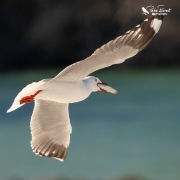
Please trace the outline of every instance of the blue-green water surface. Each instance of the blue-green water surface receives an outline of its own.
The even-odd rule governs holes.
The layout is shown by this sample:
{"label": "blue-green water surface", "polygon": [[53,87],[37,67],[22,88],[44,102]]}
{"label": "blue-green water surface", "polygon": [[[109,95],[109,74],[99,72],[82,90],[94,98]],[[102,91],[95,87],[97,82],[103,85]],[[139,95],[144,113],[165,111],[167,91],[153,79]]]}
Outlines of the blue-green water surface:
{"label": "blue-green water surface", "polygon": [[33,108],[33,103],[27,105],[7,115],[6,111],[10,106],[14,98],[21,89],[27,84],[48,77],[53,77],[59,70],[31,70],[24,72],[19,72],[4,74],[0,74],[0,142],[0,179],[4,179],[13,177],[28,178],[47,178],[56,177],[98,179],[109,179],[133,175],[141,176],[155,180],[180,180],[180,76],[180,69],[149,69],[145,70],[137,69],[124,69],[112,68],[110,71],[104,70],[94,74],[102,80],[118,90],[118,95],[106,94],[100,92],[94,93],[87,99],[82,102],[70,105],[70,116],[73,129],[71,137],[71,142],[67,159],[62,163],[54,159],[44,158],[39,157],[33,154],[30,147],[30,143],[31,138],[29,124],[31,115]]}

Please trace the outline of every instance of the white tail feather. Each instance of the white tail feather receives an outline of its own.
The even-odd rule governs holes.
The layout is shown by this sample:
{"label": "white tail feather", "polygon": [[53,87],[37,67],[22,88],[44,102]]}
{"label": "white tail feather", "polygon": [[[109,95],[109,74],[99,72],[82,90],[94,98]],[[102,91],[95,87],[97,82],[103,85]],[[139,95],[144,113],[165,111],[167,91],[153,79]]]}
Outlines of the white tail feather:
{"label": "white tail feather", "polygon": [[14,100],[13,104],[11,106],[7,111],[7,113],[8,113],[15,110],[25,104],[20,104],[20,101],[23,97],[32,95],[33,94],[38,91],[45,82],[49,80],[50,79],[46,79],[38,82],[34,82],[28,85],[20,91]]}

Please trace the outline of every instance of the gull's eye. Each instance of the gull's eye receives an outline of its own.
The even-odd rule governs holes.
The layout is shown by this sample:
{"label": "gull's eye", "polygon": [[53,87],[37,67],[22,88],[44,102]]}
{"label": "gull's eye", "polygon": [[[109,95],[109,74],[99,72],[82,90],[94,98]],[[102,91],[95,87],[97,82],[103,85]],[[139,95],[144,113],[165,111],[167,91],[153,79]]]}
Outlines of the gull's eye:
{"label": "gull's eye", "polygon": [[95,81],[98,82],[98,80],[99,79],[95,78]]}

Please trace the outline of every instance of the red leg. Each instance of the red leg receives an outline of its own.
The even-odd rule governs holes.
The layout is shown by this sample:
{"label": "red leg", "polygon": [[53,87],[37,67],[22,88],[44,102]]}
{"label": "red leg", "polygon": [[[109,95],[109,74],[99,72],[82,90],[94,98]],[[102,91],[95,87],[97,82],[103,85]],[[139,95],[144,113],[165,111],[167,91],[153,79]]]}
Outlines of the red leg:
{"label": "red leg", "polygon": [[20,101],[20,104],[27,103],[29,103],[34,100],[35,96],[41,92],[43,90],[38,90],[35,94],[28,96],[23,97]]}

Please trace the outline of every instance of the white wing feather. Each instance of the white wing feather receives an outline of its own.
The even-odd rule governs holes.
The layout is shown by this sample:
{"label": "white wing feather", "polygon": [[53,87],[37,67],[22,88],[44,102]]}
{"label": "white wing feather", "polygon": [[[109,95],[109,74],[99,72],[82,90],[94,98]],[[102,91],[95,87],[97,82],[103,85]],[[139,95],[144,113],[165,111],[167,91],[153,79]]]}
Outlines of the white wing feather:
{"label": "white wing feather", "polygon": [[68,104],[61,104],[56,102],[43,100],[35,100],[35,105],[33,113],[31,119],[31,124],[30,122],[32,138],[31,145],[32,148],[34,153],[41,156],[51,157],[59,160],[62,161],[66,158],[70,141],[70,135],[72,130],[70,122],[68,108]]}
{"label": "white wing feather", "polygon": [[163,16],[151,16],[150,18],[145,20],[139,25],[135,27],[130,31],[126,32],[123,36],[117,37],[116,39],[109,42],[98,49],[89,57],[84,60],[80,61],[69,66],[59,73],[54,79],[61,79],[59,80],[64,81],[75,82],[80,81],[85,77],[95,71],[112,65],[114,64],[118,64],[123,62],[127,59],[135,55],[146,47],[151,41],[160,28],[162,22]]}

